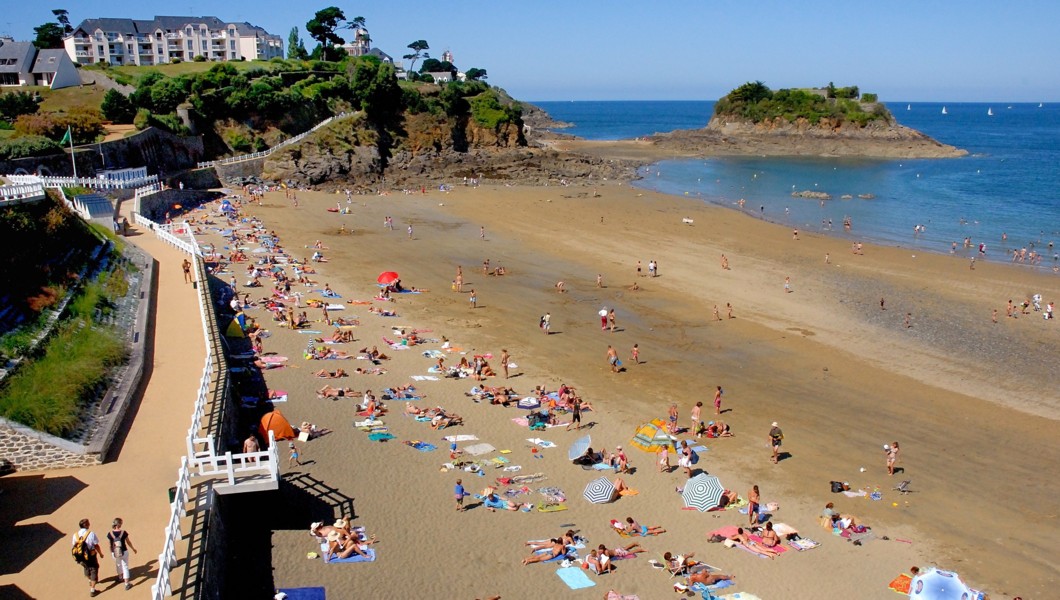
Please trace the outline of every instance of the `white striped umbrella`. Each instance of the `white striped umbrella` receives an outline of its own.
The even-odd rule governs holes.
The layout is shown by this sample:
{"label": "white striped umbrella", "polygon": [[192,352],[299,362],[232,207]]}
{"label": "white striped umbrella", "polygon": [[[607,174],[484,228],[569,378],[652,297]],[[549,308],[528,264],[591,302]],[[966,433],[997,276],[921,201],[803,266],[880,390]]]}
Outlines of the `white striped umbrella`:
{"label": "white striped umbrella", "polygon": [[717,507],[724,492],[724,488],[716,476],[701,473],[687,481],[682,492],[682,497],[686,507],[693,507],[702,512]]}
{"label": "white striped umbrella", "polygon": [[607,503],[611,501],[615,494],[615,488],[611,481],[606,477],[602,477],[592,481],[587,485],[583,494],[586,499],[591,503]]}

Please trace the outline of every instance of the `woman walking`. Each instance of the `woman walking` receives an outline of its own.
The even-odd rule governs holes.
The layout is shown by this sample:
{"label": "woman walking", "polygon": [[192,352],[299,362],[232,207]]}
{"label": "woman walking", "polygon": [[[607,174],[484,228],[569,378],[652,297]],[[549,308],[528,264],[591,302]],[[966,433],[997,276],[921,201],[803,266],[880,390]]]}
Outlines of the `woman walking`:
{"label": "woman walking", "polygon": [[110,550],[116,564],[117,576],[120,580],[124,581],[124,589],[128,590],[132,588],[129,569],[128,558],[128,550],[131,549],[134,553],[138,553],[131,541],[128,532],[122,529],[123,521],[121,518],[114,518],[112,526],[112,530],[107,534],[107,538],[110,544]]}

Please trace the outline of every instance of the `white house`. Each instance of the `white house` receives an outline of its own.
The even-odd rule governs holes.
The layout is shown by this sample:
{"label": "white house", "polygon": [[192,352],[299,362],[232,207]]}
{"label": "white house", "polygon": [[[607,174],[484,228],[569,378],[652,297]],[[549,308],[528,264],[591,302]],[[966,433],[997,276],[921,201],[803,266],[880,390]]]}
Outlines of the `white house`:
{"label": "white house", "polygon": [[451,72],[447,71],[443,71],[441,72],[429,72],[424,75],[430,75],[435,83],[439,84],[443,83],[447,83],[453,81],[453,76]]}
{"label": "white house", "polygon": [[283,39],[279,36],[270,34],[262,28],[246,22],[225,22],[213,16],[193,17],[157,16],[152,20],[139,20],[120,18],[84,19],[64,41],[65,50],[71,59],[80,64],[88,64],[105,62],[114,65],[149,65],[170,63],[175,59],[190,61],[201,55],[210,61],[269,59],[283,56]]}
{"label": "white house", "polygon": [[80,78],[75,66],[63,50],[57,49],[39,50],[29,42],[16,42],[10,38],[0,38],[0,86],[46,86],[55,90],[80,84]]}

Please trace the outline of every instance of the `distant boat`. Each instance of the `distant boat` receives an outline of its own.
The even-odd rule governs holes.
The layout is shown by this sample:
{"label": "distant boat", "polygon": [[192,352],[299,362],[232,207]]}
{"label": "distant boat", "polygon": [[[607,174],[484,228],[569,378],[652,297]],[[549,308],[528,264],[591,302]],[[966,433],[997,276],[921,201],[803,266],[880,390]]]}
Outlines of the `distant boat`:
{"label": "distant boat", "polygon": [[1039,103],[1038,108],[1042,108],[1043,106],[1043,104],[1041,103]]}
{"label": "distant boat", "polygon": [[945,115],[948,114],[947,110],[945,106],[943,106],[942,109],[941,114]]}
{"label": "distant boat", "polygon": [[911,110],[911,105],[907,105],[907,111]]}
{"label": "distant boat", "polygon": [[994,113],[992,112],[992,108],[988,108],[988,116],[994,116]]}

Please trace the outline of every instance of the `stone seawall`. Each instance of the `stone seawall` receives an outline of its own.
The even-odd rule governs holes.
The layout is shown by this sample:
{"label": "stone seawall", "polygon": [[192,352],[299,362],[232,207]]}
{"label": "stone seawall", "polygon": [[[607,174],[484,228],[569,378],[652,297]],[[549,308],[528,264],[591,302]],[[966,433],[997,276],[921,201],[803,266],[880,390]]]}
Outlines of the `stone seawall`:
{"label": "stone seawall", "polygon": [[[137,134],[121,139],[80,148],[76,151],[77,171],[80,177],[94,177],[100,170],[132,168],[146,166],[150,174],[164,174],[194,168],[203,157],[204,151],[202,139],[198,137],[181,137],[156,128],[149,128]],[[0,161],[0,174],[39,173],[55,176],[73,176],[73,171],[69,154],[65,152],[52,155]]]}

